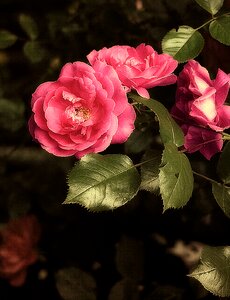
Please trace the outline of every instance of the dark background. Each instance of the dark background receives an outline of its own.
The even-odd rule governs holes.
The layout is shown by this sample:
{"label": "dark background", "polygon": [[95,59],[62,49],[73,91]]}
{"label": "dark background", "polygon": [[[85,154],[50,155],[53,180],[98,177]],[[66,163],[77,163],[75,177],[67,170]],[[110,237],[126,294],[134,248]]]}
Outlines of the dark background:
{"label": "dark background", "polygon": [[[0,29],[8,30],[18,37],[17,42],[9,48],[0,50],[0,98],[5,100],[9,105],[0,107],[0,132],[1,136],[0,153],[0,220],[3,224],[11,218],[33,212],[38,218],[42,227],[42,236],[39,244],[40,258],[38,262],[29,268],[25,285],[15,289],[4,280],[0,280],[0,300],[21,298],[25,300],[47,299],[52,300],[65,299],[89,300],[93,299],[104,300],[143,300],[220,299],[205,291],[198,282],[186,276],[191,270],[183,259],[170,253],[170,249],[180,240],[194,253],[198,250],[190,245],[193,241],[214,246],[230,244],[229,236],[230,222],[220,209],[213,198],[209,183],[199,180],[195,186],[193,197],[183,209],[163,212],[161,197],[142,191],[128,204],[112,212],[92,213],[77,205],[62,205],[67,193],[67,175],[75,162],[75,158],[59,158],[45,152],[32,139],[28,132],[27,122],[31,113],[30,106],[31,94],[40,83],[56,79],[62,66],[67,62],[86,61],[86,55],[94,49],[116,45],[129,45],[135,47],[141,43],[149,44],[161,53],[161,40],[168,30],[185,24],[196,28],[207,20],[210,16],[192,0],[144,0],[139,2],[132,0],[95,0],[58,1],[50,0],[42,1],[0,0]],[[206,40],[205,48],[197,59],[214,75],[219,66],[224,72],[230,72],[229,49],[211,39],[205,29],[202,33]],[[37,24],[39,32],[37,40],[39,47],[28,54],[25,50],[25,45],[30,39],[19,23],[19,17],[21,13],[30,15]],[[193,154],[190,159],[196,169],[215,176],[216,158],[212,159],[211,164],[204,161],[200,154]],[[170,106],[173,99],[169,98],[174,92],[173,88],[163,89],[156,89],[150,93],[161,100],[167,99],[165,103]],[[127,145],[109,147],[107,153],[127,152],[134,161],[144,153],[133,153]],[[84,284],[78,283],[79,278],[84,278]],[[60,270],[64,270],[64,278],[60,274]],[[62,292],[66,287],[70,294]],[[225,1],[225,8],[229,7],[228,1]]]}

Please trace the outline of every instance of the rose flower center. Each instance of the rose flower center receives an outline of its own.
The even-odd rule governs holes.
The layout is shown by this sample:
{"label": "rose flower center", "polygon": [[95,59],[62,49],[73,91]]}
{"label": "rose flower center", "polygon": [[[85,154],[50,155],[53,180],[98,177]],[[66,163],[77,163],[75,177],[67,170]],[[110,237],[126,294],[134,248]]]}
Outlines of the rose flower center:
{"label": "rose flower center", "polygon": [[77,107],[71,106],[66,109],[66,113],[67,117],[73,119],[71,120],[79,124],[80,124],[86,121],[90,118],[91,114],[90,115],[90,110],[84,107]]}
{"label": "rose flower center", "polygon": [[91,116],[90,111],[88,108],[81,106],[81,102],[83,99],[79,97],[77,97],[73,94],[66,91],[63,91],[62,95],[64,100],[68,100],[67,101],[72,104],[66,108],[65,113],[67,117],[67,118],[72,119],[72,121],[78,123],[76,124],[80,124],[88,120]]}

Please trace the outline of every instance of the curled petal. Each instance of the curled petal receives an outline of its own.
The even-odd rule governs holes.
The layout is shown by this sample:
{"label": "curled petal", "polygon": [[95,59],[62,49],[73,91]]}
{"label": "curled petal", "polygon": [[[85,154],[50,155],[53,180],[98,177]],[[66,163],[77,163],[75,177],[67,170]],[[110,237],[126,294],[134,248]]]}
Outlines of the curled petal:
{"label": "curled petal", "polygon": [[220,109],[219,107],[218,113],[219,119],[217,125],[223,129],[227,129],[230,128],[230,106],[226,105],[223,105]]}
{"label": "curled petal", "polygon": [[218,70],[217,75],[215,80],[213,80],[213,86],[215,87],[216,91],[216,104],[218,108],[223,105],[227,97],[229,91],[230,83],[230,74],[226,74],[226,73],[219,69]]}

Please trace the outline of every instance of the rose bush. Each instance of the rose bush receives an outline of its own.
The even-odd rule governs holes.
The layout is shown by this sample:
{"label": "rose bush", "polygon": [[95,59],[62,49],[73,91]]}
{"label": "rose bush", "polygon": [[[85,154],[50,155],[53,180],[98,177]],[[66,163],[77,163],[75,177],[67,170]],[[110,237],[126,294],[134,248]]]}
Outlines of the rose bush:
{"label": "rose bush", "polygon": [[219,69],[217,73],[216,79],[211,80],[207,70],[194,60],[190,60],[185,65],[183,69],[178,76],[177,85],[176,100],[171,112],[172,115],[178,123],[182,125],[182,128],[185,134],[185,148],[191,153],[199,150],[208,160],[216,153],[222,149],[223,143],[221,132],[230,127],[230,106],[224,104],[228,94],[230,83],[230,76],[221,70]]}
{"label": "rose bush", "polygon": [[0,247],[0,277],[7,279],[12,286],[20,286],[24,284],[26,278],[28,266],[35,263],[38,258],[38,252],[36,247],[40,237],[41,229],[37,219],[34,215],[27,215],[20,218],[12,220],[4,227],[0,231],[1,242]]}
{"label": "rose bush", "polygon": [[110,48],[105,47],[98,51],[94,50],[87,55],[87,57],[91,65],[94,65],[97,60],[102,61],[112,66],[116,71],[122,83],[129,92],[132,89],[136,90],[139,95],[148,98],[150,97],[147,89],[157,86],[163,86],[175,83],[177,78],[172,72],[176,69],[178,62],[169,55],[167,54],[159,54],[149,45],[142,44],[141,44],[135,48],[130,46],[114,46]]}
{"label": "rose bush", "polygon": [[134,109],[128,102],[126,93],[114,69],[102,62],[99,61],[94,64],[94,67],[82,62],[67,63],[62,69],[58,80],[54,82],[46,82],[40,85],[32,95],[32,108],[33,114],[29,121],[29,129],[31,134],[41,145],[44,149],[53,154],[59,156],[69,156],[74,155],[79,158],[88,153],[95,153],[103,151],[112,143],[121,143],[125,142],[134,129],[135,113]]}

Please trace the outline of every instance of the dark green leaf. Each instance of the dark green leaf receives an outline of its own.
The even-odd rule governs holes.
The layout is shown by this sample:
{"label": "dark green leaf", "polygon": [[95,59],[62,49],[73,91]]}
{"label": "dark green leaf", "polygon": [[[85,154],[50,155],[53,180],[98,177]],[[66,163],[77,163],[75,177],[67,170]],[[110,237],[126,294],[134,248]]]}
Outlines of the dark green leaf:
{"label": "dark green leaf", "polygon": [[110,292],[108,300],[140,300],[140,293],[138,290],[138,286],[136,282],[128,278],[123,278],[123,279],[117,282],[112,288]]}
{"label": "dark green leaf", "polygon": [[95,154],[90,154],[85,156],[79,161],[76,164],[70,173],[68,182],[69,184],[69,189],[67,197],[64,203],[77,203],[93,211],[107,210],[119,207],[131,200],[137,193],[140,185],[140,176],[137,170],[134,166],[131,160],[127,156],[118,154],[105,155]]}
{"label": "dark green leaf", "polygon": [[141,184],[140,189],[142,189],[146,190],[150,192],[154,192],[156,193],[159,189],[159,169],[161,162],[162,153],[160,151],[154,150],[148,150],[144,155],[141,162],[145,161],[147,162],[142,165],[141,166]]}
{"label": "dark green leaf", "polygon": [[196,269],[189,275],[195,278],[203,285],[205,289],[218,296],[222,297],[226,297],[230,296],[230,247],[228,246],[223,246],[215,247],[205,246],[202,252],[200,262]]}
{"label": "dark green leaf", "polygon": [[126,153],[132,153],[134,154],[139,153],[146,150],[149,147],[153,140],[153,136],[152,132],[150,128],[143,128],[143,130],[139,129],[135,129],[125,144],[125,149]]}
{"label": "dark green leaf", "polygon": [[164,105],[157,101],[152,99],[146,99],[136,95],[133,94],[129,96],[134,100],[146,106],[150,109],[155,113],[157,117],[159,122],[160,132],[161,138],[164,144],[170,142],[174,143],[178,147],[183,145],[184,141],[184,136],[182,131],[178,124],[175,122]]}
{"label": "dark green leaf", "polygon": [[230,154],[230,142],[227,142],[225,145],[223,150],[219,158],[219,160],[217,166],[217,172],[219,176],[225,184],[230,184],[230,168],[229,164]]}
{"label": "dark green leaf", "polygon": [[25,197],[19,197],[18,192],[16,196],[15,194],[17,193],[10,195],[8,201],[8,211],[11,218],[17,218],[25,215],[30,212],[31,206],[30,199],[29,199]]}
{"label": "dark green leaf", "polygon": [[14,34],[6,30],[0,30],[0,49],[4,49],[9,47],[11,46],[17,41],[18,37]]}
{"label": "dark green leaf", "polygon": [[162,49],[164,53],[167,53],[172,56],[177,60],[182,63],[194,58],[199,55],[203,48],[204,44],[204,39],[200,33],[196,30],[191,27],[187,26],[180,26],[177,31],[173,29],[166,34],[162,41]]}
{"label": "dark green leaf", "polygon": [[230,46],[230,33],[229,35],[230,29],[230,15],[226,15],[218,18],[211,22],[209,29],[210,33],[213,38],[226,45]]}
{"label": "dark green leaf", "polygon": [[143,279],[144,273],[144,250],[142,241],[123,235],[121,239],[117,245],[116,258],[116,264],[117,270],[122,276],[136,281],[140,281]]}
{"label": "dark green leaf", "polygon": [[57,272],[56,277],[56,284],[58,291],[63,299],[64,300],[96,300],[96,283],[94,279],[91,275],[80,269],[72,267],[68,267],[70,268],[61,269]]}
{"label": "dark green leaf", "polygon": [[191,166],[189,161],[185,154],[178,151],[175,145],[171,144],[166,144],[163,153],[162,162],[162,166],[160,169],[159,179],[160,185],[160,191],[163,199],[164,207],[164,211],[169,208],[179,208],[185,205],[191,197],[193,189],[193,176]]}
{"label": "dark green leaf", "polygon": [[191,1],[189,0],[179,0],[175,1],[169,0],[165,0],[167,7],[169,7],[172,11],[177,12],[180,16],[181,14],[181,16],[187,12],[188,8],[188,7],[191,3]]}
{"label": "dark green leaf", "polygon": [[224,0],[195,0],[201,7],[213,15],[215,15],[219,10],[222,7]]}
{"label": "dark green leaf", "polygon": [[230,219],[230,188],[225,186],[217,183],[212,183],[212,191],[215,198],[217,202],[227,217],[228,216]]}
{"label": "dark green leaf", "polygon": [[23,48],[25,56],[33,63],[37,63],[42,61],[44,58],[46,54],[46,52],[44,48],[43,48],[39,42],[35,41],[29,41],[24,44],[24,48]]}
{"label": "dark green leaf", "polygon": [[23,13],[19,15],[19,22],[22,28],[31,40],[35,40],[38,36],[38,27],[36,23],[33,18],[30,15],[24,14]]}
{"label": "dark green leaf", "polygon": [[24,122],[24,112],[25,108],[23,103],[21,102],[8,100],[8,99],[1,98],[0,101],[0,128],[14,132],[21,128],[23,126]]}

